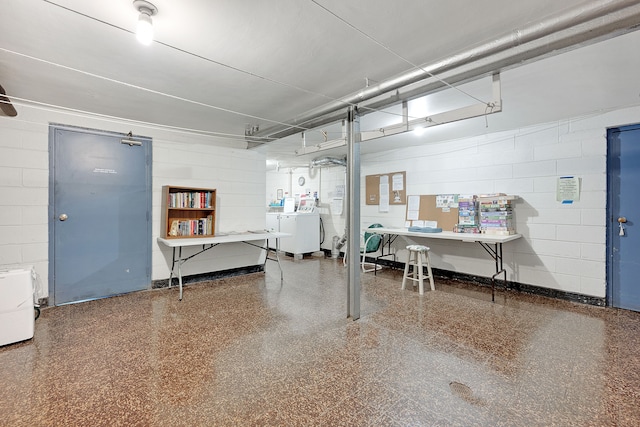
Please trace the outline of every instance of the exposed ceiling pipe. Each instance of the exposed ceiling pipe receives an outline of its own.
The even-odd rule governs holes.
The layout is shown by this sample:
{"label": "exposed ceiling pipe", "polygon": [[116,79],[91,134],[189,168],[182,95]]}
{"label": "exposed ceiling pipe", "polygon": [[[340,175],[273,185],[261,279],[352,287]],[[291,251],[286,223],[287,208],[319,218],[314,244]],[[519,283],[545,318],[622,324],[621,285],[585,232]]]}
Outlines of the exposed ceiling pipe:
{"label": "exposed ceiling pipe", "polygon": [[[246,138],[252,142],[265,142],[264,138],[278,139],[301,132],[299,126],[311,129],[344,119],[347,105],[358,104],[362,115],[367,113],[367,109],[378,109],[390,106],[404,100],[409,100],[446,87],[442,80],[450,84],[458,84],[537,59],[601,40],[635,30],[640,24],[640,4],[634,0],[600,0],[586,3],[543,21],[512,32],[500,38],[437,62],[405,73],[309,111],[289,121],[292,126],[278,125],[259,131]],[[440,80],[435,79],[430,75],[436,75]],[[417,87],[417,82],[426,84]],[[389,96],[380,100],[383,95]]]}
{"label": "exposed ceiling pipe", "polygon": [[313,159],[310,163],[310,167],[336,166],[347,166],[347,161],[345,157],[340,158],[330,157],[324,157],[323,158],[319,158]]}

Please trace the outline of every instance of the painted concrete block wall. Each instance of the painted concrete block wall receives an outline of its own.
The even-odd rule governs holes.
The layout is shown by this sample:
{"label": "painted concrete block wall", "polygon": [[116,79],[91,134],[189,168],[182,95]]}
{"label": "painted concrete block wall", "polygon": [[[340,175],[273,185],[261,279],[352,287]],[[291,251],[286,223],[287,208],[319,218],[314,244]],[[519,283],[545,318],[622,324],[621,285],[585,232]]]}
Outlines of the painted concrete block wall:
{"label": "painted concrete block wall", "polygon": [[[308,190],[313,194],[317,190],[319,202],[317,208],[322,222],[321,249],[331,249],[332,239],[334,235],[342,236],[344,232],[346,212],[338,213],[332,206],[332,200],[336,193],[336,186],[345,186],[345,174],[346,168],[342,166],[330,166],[332,167],[298,168],[284,168],[279,171],[269,171],[266,175],[266,206],[277,196],[277,189],[282,189],[293,197]],[[299,187],[297,179],[301,176],[305,178],[305,185]]]}
{"label": "painted concrete block wall", "polygon": [[[264,211],[266,162],[264,155],[255,151],[215,146],[206,143],[190,142],[177,144],[172,140],[161,138],[153,138],[153,210],[154,214],[152,256],[153,281],[168,278],[171,262],[172,250],[156,242],[161,226],[162,186],[166,185],[187,186],[216,189],[216,232],[263,230],[265,223]],[[221,245],[192,259],[183,265],[183,275],[223,270],[264,263],[264,256],[259,249],[242,243]],[[201,247],[183,248],[183,254],[195,253]]]}
{"label": "painted concrete block wall", "polygon": [[27,120],[22,120],[18,118],[0,117],[0,269],[34,267],[37,275],[36,286],[41,296],[46,296],[48,287],[48,158],[48,129],[46,125],[31,122]]}
{"label": "painted concrete block wall", "polygon": [[[160,233],[161,203],[161,187],[165,184],[217,188],[217,230],[221,231],[262,229],[264,225],[264,198],[265,156],[256,152],[235,147],[233,142],[214,141],[187,135],[135,127],[130,124],[107,122],[62,114],[24,109],[19,109],[18,118],[0,117],[0,269],[35,266],[39,291],[37,297],[48,297],[49,236],[48,221],[49,174],[48,131],[49,123],[61,123],[74,126],[127,133],[130,129],[136,134],[153,137],[152,266],[152,280],[168,278],[171,255],[169,249],[160,248],[156,240]],[[184,275],[259,264],[264,259],[259,250],[248,245],[234,245],[228,244],[215,249],[185,264]]]}
{"label": "painted concrete block wall", "polygon": [[[509,279],[522,283],[602,298],[606,293],[606,129],[640,122],[640,107],[632,107],[503,132],[490,133],[477,137],[430,143],[428,132],[421,136],[423,143],[414,147],[361,156],[362,187],[361,198],[364,193],[364,179],[366,175],[405,170],[407,174],[407,194],[440,194],[445,193],[480,194],[501,192],[520,196],[514,208],[517,231],[523,235],[522,239],[504,245],[504,259]],[[435,267],[489,278],[495,271],[493,262],[479,245],[454,242],[422,240],[432,246],[432,262]],[[321,248],[330,250],[332,234],[343,235],[346,214],[334,215],[327,209],[330,193],[337,183],[344,183],[344,168],[323,169],[321,177],[321,213],[328,236]],[[361,203],[361,227],[378,222],[388,227],[404,227],[406,206],[391,206],[388,213],[380,213],[378,207]],[[565,206],[556,200],[557,179],[562,176],[576,176],[580,178],[580,200]],[[418,241],[398,239],[394,248],[400,260],[406,259],[405,245]],[[405,134],[397,138],[417,138],[412,134]]]}
{"label": "painted concrete block wall", "polygon": [[[478,194],[501,192],[520,196],[514,207],[517,230],[524,238],[504,245],[504,259],[509,279],[522,283],[603,298],[606,292],[606,128],[639,122],[640,107],[627,109],[482,136],[442,142],[428,143],[428,132],[422,136],[424,144],[416,147],[362,156],[362,176],[406,169],[408,194],[440,194],[445,193]],[[422,240],[432,247],[432,262],[434,267],[487,277],[495,271],[492,261],[479,245],[461,243]],[[378,221],[388,227],[403,227],[405,207],[391,207],[390,213],[380,213],[377,206],[361,205],[362,227]],[[580,200],[568,206],[556,201],[557,178],[563,176],[578,176],[581,184]],[[403,260],[407,257],[403,246],[416,240],[409,239],[396,242],[397,255]],[[407,133],[403,138],[416,138]]]}

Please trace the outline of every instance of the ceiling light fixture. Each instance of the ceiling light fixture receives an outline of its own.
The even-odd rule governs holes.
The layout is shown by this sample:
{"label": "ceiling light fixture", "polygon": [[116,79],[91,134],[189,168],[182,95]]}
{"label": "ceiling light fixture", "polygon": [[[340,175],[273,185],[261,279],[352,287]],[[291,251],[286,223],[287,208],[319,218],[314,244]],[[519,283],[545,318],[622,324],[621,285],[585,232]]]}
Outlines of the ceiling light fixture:
{"label": "ceiling light fixture", "polygon": [[140,12],[136,31],[136,35],[139,42],[145,45],[150,45],[153,40],[153,33],[152,16],[158,13],[158,9],[151,3],[144,0],[134,0],[133,3],[134,8]]}

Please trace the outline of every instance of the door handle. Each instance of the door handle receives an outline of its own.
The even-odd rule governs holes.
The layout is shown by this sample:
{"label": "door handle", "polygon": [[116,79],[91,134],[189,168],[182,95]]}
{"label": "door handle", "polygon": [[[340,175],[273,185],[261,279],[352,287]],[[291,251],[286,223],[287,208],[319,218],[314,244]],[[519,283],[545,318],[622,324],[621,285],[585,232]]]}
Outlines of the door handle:
{"label": "door handle", "polygon": [[60,221],[66,221],[68,219],[68,215],[63,213],[63,214],[60,215],[59,218]]}
{"label": "door handle", "polygon": [[625,231],[623,226],[627,221],[626,217],[620,217],[618,218],[619,228],[619,236],[623,236],[625,235]]}

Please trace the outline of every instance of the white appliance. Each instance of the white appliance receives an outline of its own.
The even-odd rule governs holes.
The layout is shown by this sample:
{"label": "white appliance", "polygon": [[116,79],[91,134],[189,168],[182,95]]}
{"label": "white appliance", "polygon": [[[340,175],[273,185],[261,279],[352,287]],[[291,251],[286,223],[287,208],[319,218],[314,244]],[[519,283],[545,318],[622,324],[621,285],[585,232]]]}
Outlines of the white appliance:
{"label": "white appliance", "polygon": [[[307,212],[282,213],[270,212],[266,214],[266,229],[269,231],[278,231],[291,234],[291,237],[284,237],[280,239],[280,250],[284,252],[293,254],[294,258],[299,259],[305,254],[315,252],[320,250],[320,238],[319,213],[314,209]],[[275,249],[276,243],[275,239],[269,239],[269,248]]]}
{"label": "white appliance", "polygon": [[10,270],[0,271],[0,346],[32,338],[34,334],[34,325],[35,321],[33,295],[34,293],[32,275],[31,269],[18,269]]}

